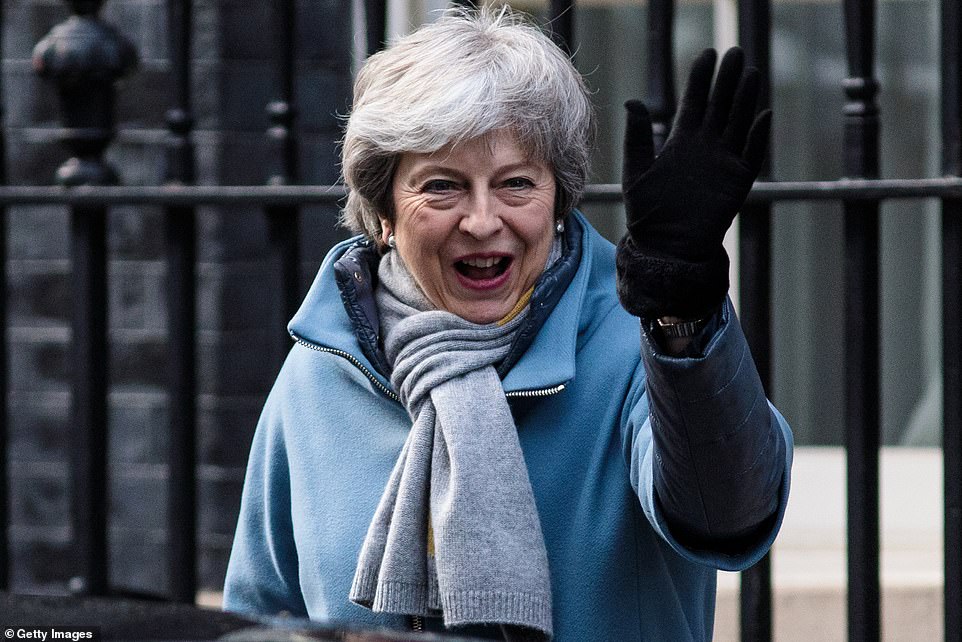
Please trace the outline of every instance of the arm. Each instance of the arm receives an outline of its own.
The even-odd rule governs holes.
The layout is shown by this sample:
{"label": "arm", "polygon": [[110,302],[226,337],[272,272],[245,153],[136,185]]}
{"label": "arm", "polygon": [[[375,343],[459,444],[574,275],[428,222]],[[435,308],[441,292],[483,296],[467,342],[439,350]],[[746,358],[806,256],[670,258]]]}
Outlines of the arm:
{"label": "arm", "polygon": [[300,591],[297,553],[292,531],[289,470],[281,420],[271,392],[254,436],[246,476],[237,528],[226,575],[224,593],[224,610],[251,614],[274,616],[285,613],[306,618],[308,614]]}
{"label": "arm", "polygon": [[679,357],[664,354],[646,332],[642,339],[643,370],[637,376],[637,383],[625,409],[625,444],[632,485],[653,528],[684,558],[725,570],[743,570],[761,558],[775,539],[787,504],[792,456],[792,435],[786,422],[766,399],[740,327],[728,302],[711,324],[695,339],[687,355]]}
{"label": "arm", "polygon": [[[744,69],[742,52],[734,48],[725,55],[712,88],[715,53],[708,49],[694,64],[673,131],[660,155],[655,158],[648,112],[640,102],[628,103],[623,182],[628,230],[617,249],[618,291],[624,308],[641,318],[643,359],[647,374],[647,398],[631,421],[633,441],[646,446],[631,455],[632,478],[653,524],[675,548],[729,554],[708,560],[722,568],[736,567],[771,543],[787,498],[791,437],[779,414],[768,403],[744,337],[727,300],[729,260],[722,241],[761,167],[768,139],[770,112],[754,115],[759,85],[757,71]],[[692,321],[686,336],[667,337],[651,319],[672,323]]]}
{"label": "arm", "polygon": [[784,509],[783,486],[787,495],[792,438],[783,419],[767,401],[746,341],[729,303],[725,302],[702,350],[679,358],[660,351],[649,333],[643,333],[643,358],[647,375],[653,455],[652,481],[656,499],[669,526],[680,541],[692,548],[736,551],[750,547],[768,534],[773,518]]}

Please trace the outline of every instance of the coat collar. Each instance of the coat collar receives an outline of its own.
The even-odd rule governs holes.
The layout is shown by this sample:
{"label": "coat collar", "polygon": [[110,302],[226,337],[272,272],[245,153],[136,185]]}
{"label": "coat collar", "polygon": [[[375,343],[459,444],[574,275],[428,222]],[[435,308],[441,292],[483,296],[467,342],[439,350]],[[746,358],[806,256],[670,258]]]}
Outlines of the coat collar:
{"label": "coat collar", "polygon": [[536,286],[531,305],[535,313],[545,308],[548,312],[546,318],[541,319],[535,334],[518,359],[503,378],[503,387],[506,392],[552,388],[570,381],[574,378],[577,341],[584,297],[590,274],[592,249],[591,227],[576,209],[568,219],[567,239],[572,251],[563,258],[572,260],[567,273],[547,273]]}
{"label": "coat collar", "polygon": [[[293,339],[312,348],[350,356],[366,373],[388,389],[393,389],[386,374],[389,369],[379,348],[377,312],[374,297],[377,264],[380,258],[375,247],[369,241],[356,237],[338,244],[328,253],[303,303],[287,327]],[[593,241],[590,226],[580,213],[576,211],[570,216],[566,234],[566,250],[561,259],[539,279],[532,296],[530,320],[506,361],[507,373],[501,373],[505,392],[515,392],[553,388],[574,378],[576,348],[582,304],[589,279]]]}

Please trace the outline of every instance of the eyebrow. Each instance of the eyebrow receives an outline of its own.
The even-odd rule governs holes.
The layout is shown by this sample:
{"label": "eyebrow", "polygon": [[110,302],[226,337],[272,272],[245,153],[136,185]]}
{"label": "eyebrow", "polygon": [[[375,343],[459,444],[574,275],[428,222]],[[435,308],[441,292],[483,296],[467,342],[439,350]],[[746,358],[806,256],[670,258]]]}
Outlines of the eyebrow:
{"label": "eyebrow", "polygon": [[[445,165],[429,164],[412,173],[410,179],[416,182],[422,180],[432,174],[439,174],[447,176],[452,176],[460,178],[466,174],[457,168]],[[531,160],[523,160],[518,162],[508,164],[498,168],[495,174],[500,174],[509,173],[529,168],[534,168],[540,170],[537,161]]]}

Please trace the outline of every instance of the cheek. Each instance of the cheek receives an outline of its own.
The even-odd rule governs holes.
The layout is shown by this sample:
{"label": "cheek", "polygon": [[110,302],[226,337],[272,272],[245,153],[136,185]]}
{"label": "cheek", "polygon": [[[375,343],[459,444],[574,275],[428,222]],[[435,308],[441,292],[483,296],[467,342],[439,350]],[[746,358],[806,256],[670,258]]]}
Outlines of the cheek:
{"label": "cheek", "polygon": [[545,227],[539,226],[538,228],[532,229],[525,234],[525,240],[530,252],[537,253],[547,253],[552,243],[553,235],[551,231]]}
{"label": "cheek", "polygon": [[426,276],[437,271],[441,261],[441,254],[444,243],[444,233],[437,225],[433,225],[430,217],[421,216],[406,220],[398,229],[403,238],[403,242],[400,246],[402,250],[402,256],[413,274],[417,276]]}
{"label": "cheek", "polygon": [[412,268],[422,270],[427,267],[432,258],[437,255],[437,247],[433,244],[424,235],[420,233],[409,239],[407,246],[408,262]]}
{"label": "cheek", "polygon": [[519,232],[530,246],[538,247],[551,245],[555,229],[555,223],[553,210],[545,204],[535,209],[519,219]]}
{"label": "cheek", "polygon": [[417,198],[410,198],[406,199],[396,199],[397,207],[395,221],[396,233],[399,238],[399,244],[410,251],[424,244],[426,233],[431,230],[430,215],[426,211],[423,199]]}

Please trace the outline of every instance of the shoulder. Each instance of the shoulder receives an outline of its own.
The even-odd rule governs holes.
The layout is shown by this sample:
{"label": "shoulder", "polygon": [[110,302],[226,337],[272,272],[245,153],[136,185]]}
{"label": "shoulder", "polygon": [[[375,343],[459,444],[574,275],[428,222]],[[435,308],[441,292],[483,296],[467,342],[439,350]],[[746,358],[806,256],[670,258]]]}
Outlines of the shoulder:
{"label": "shoulder", "polygon": [[352,362],[349,354],[314,348],[295,342],[276,379],[267,399],[264,412],[292,425],[303,425],[305,418],[323,413],[325,408],[354,403],[380,393],[371,378],[365,376],[362,370]]}

